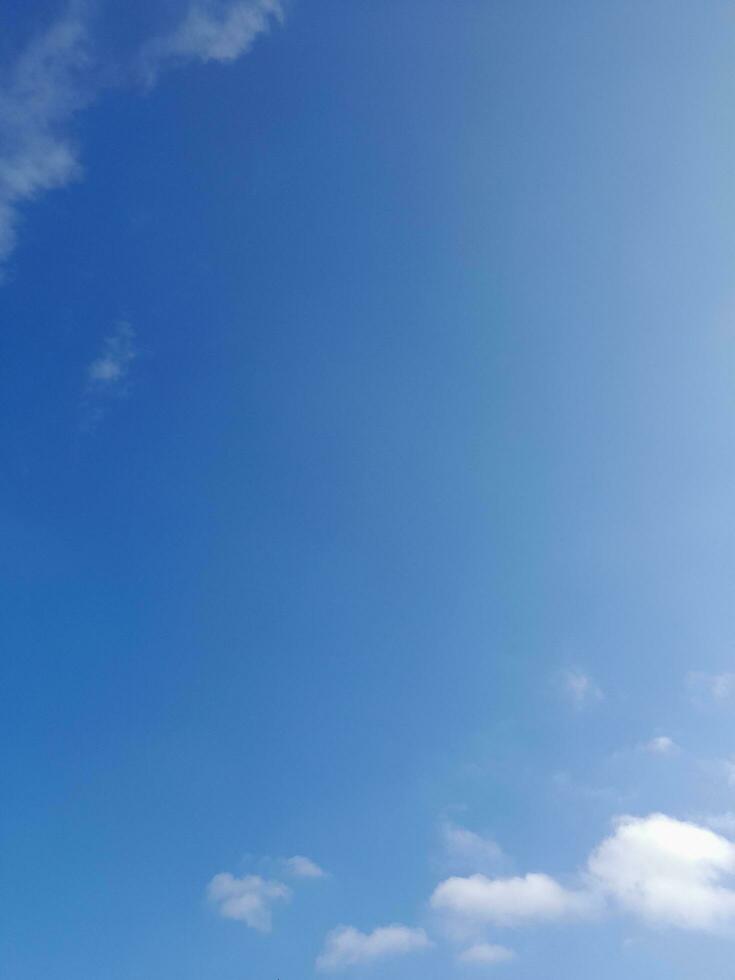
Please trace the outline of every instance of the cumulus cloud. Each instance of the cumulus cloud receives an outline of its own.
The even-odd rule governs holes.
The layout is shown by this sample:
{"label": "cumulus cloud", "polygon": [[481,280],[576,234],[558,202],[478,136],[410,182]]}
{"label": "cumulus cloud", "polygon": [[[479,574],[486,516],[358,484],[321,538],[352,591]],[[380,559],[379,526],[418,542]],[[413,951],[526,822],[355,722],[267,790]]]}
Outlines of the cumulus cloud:
{"label": "cumulus cloud", "polygon": [[234,2],[219,0],[192,0],[184,19],[167,35],[147,41],[141,52],[141,66],[148,82],[153,82],[163,68],[189,61],[211,61],[232,62],[249,50],[258,35],[268,30],[273,19],[280,20],[284,17],[280,0],[238,0]]}
{"label": "cumulus cloud", "polygon": [[[34,39],[4,71],[5,82],[0,85],[0,268],[6,263],[16,246],[23,207],[51,190],[62,188],[81,177],[82,169],[73,130],[75,117],[98,97],[102,75],[128,76],[132,66],[104,66],[113,72],[99,71],[95,61],[88,3],[83,0],[71,0],[62,16]],[[165,68],[192,61],[232,62],[249,50],[258,34],[266,31],[273,20],[283,17],[279,0],[188,0],[178,23],[163,37],[143,41],[138,51],[136,72],[141,72],[150,86]]]}
{"label": "cumulus cloud", "polygon": [[441,839],[445,858],[448,865],[461,870],[468,868],[475,870],[483,870],[487,868],[493,868],[497,869],[497,865],[502,862],[504,857],[502,849],[492,838],[481,835],[464,827],[447,820],[443,820],[440,826]]}
{"label": "cumulus cloud", "polygon": [[285,873],[298,878],[321,878],[326,876],[326,872],[313,861],[306,857],[298,855],[287,859],[283,859],[282,863]]}
{"label": "cumulus cloud", "polygon": [[702,931],[720,931],[735,924],[735,892],[723,884],[735,871],[735,844],[710,829],[691,823],[679,821],[662,814],[655,814],[646,818],[623,817],[618,820],[613,834],[601,843],[588,860],[588,870],[596,886],[620,908],[650,924]]}
{"label": "cumulus cloud", "polygon": [[564,673],[563,684],[566,695],[578,709],[590,706],[603,700],[604,695],[602,691],[589,675],[581,671],[575,670],[570,670]]}
{"label": "cumulus cloud", "polygon": [[468,877],[454,877],[440,883],[431,897],[431,907],[445,918],[451,927],[462,926],[471,931],[483,926],[516,927],[533,923],[584,920],[603,914],[626,913],[649,925],[712,933],[730,931],[735,927],[735,843],[710,828],[657,813],[646,817],[621,817],[615,821],[612,833],[595,848],[582,871],[577,875],[575,888],[567,888],[548,875],[538,873],[514,878],[489,878],[479,874]]}
{"label": "cumulus cloud", "polygon": [[487,943],[478,943],[460,952],[457,958],[460,963],[478,966],[489,966],[512,961],[515,957],[515,953],[510,949],[504,946]]}
{"label": "cumulus cloud", "polygon": [[324,971],[334,971],[364,963],[421,951],[430,947],[431,943],[424,930],[419,928],[412,928],[402,925],[390,925],[377,928],[372,933],[364,933],[350,926],[340,926],[327,935],[323,950],[316,962],[317,969]]}
{"label": "cumulus cloud", "polygon": [[438,885],[430,899],[433,910],[446,914],[453,920],[471,925],[489,925],[513,927],[540,921],[556,921],[588,918],[597,911],[598,904],[595,895],[582,889],[576,890],[567,889],[548,875],[536,873],[519,877],[491,879],[481,874],[464,877],[451,877]]}
{"label": "cumulus cloud", "polygon": [[278,881],[266,880],[256,874],[238,878],[229,873],[220,873],[211,880],[207,888],[207,897],[222,917],[243,922],[252,928],[262,932],[270,932],[272,928],[272,908],[276,903],[287,901],[291,898],[291,890],[284,884]]}

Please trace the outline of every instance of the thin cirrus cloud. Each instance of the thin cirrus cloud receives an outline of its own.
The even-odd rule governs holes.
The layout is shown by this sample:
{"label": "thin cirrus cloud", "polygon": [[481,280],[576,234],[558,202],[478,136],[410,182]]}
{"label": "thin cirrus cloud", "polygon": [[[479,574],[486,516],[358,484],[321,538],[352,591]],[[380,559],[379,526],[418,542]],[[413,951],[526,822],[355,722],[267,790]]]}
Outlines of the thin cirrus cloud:
{"label": "thin cirrus cloud", "polygon": [[155,81],[160,71],[170,66],[193,60],[203,62],[214,61],[225,62],[234,61],[250,49],[258,35],[267,31],[273,20],[282,21],[283,9],[279,0],[243,0],[227,3],[220,0],[193,0],[180,24],[169,34],[146,41],[140,51],[140,67],[148,84]]}
{"label": "thin cirrus cloud", "polygon": [[475,944],[460,952],[457,957],[458,961],[463,964],[482,967],[495,965],[509,962],[515,958],[515,952],[505,946],[483,942]]}
{"label": "thin cirrus cloud", "polygon": [[489,868],[497,869],[498,865],[504,860],[504,853],[495,840],[490,837],[479,834],[449,820],[443,820],[440,826],[441,839],[444,863],[453,870],[485,870]]}
{"label": "thin cirrus cloud", "polygon": [[672,755],[678,752],[679,747],[673,739],[668,736],[656,736],[646,743],[644,747],[646,751],[654,755]]}
{"label": "thin cirrus cloud", "polygon": [[688,686],[694,700],[708,704],[730,704],[735,703],[735,673],[726,672],[713,674],[695,671],[688,674],[687,679]]}
{"label": "thin cirrus cloud", "polygon": [[544,922],[583,921],[613,914],[630,915],[646,925],[709,933],[723,933],[735,930],[735,890],[731,887],[735,873],[735,843],[710,828],[655,813],[645,818],[623,817],[615,821],[612,833],[592,852],[574,888],[567,888],[546,874],[531,874],[521,878],[490,879],[482,875],[444,880],[434,891],[430,906],[454,928],[463,927],[467,932],[489,927],[516,927]]}
{"label": "thin cirrus cloud", "polygon": [[317,959],[316,966],[319,971],[332,972],[363,964],[418,952],[428,949],[432,944],[425,931],[420,928],[411,928],[404,925],[395,924],[377,928],[368,934],[349,926],[339,926],[327,935],[323,950]]}
{"label": "thin cirrus cloud", "polygon": [[567,697],[576,708],[580,709],[589,707],[603,700],[604,694],[600,688],[589,675],[579,670],[567,670],[563,676],[563,688]]}
{"label": "thin cirrus cloud", "polygon": [[90,386],[97,392],[119,392],[124,386],[132,365],[138,354],[135,344],[135,333],[128,323],[120,322],[113,333],[105,338],[102,353],[88,365],[87,373]]}
{"label": "thin cirrus cloud", "polygon": [[239,921],[258,931],[266,933],[272,931],[272,918],[273,908],[276,904],[289,901],[292,896],[291,889],[281,882],[265,879],[257,875],[248,875],[238,878],[226,872],[215,875],[207,887],[207,898],[223,918]]}
{"label": "thin cirrus cloud", "polygon": [[[95,101],[102,86],[100,68],[95,62],[95,48],[88,5],[81,0],[71,0],[63,15],[30,42],[13,64],[6,67],[7,82],[0,88],[0,271],[16,248],[23,208],[43,195],[80,179],[83,173],[74,132],[75,117]],[[167,35],[142,41],[134,65],[127,66],[121,74],[144,79],[150,88],[164,69],[190,62],[232,62],[249,50],[258,35],[268,30],[273,21],[282,19],[283,13],[278,0],[190,0]]]}
{"label": "thin cirrus cloud", "polygon": [[283,868],[284,873],[296,878],[315,879],[326,877],[326,872],[317,864],[307,857],[298,855],[289,858],[283,859],[281,863]]}

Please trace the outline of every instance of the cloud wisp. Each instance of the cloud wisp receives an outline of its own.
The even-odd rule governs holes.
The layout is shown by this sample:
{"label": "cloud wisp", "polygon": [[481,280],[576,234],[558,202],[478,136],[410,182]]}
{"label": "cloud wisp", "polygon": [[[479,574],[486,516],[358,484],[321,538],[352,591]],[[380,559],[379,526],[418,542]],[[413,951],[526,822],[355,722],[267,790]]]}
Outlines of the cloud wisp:
{"label": "cloud wisp", "polygon": [[279,0],[188,0],[179,19],[167,35],[141,41],[132,66],[97,66],[89,5],[82,0],[71,0],[63,15],[44,32],[34,38],[5,71],[7,82],[0,87],[0,273],[15,249],[24,207],[48,192],[65,187],[84,175],[73,128],[77,115],[96,100],[103,85],[102,76],[142,78],[150,88],[165,69],[193,62],[232,62],[248,51],[259,34],[265,33],[273,22],[282,20],[283,12]]}
{"label": "cloud wisp", "polygon": [[207,888],[207,896],[211,904],[216,907],[218,914],[224,918],[242,922],[251,928],[264,933],[272,931],[272,909],[277,903],[290,901],[292,894],[291,890],[282,882],[265,879],[257,875],[249,875],[239,878],[225,872],[216,875],[210,882]]}
{"label": "cloud wisp", "polygon": [[92,389],[99,393],[118,393],[123,390],[132,365],[138,354],[135,345],[135,332],[129,324],[123,321],[118,324],[114,332],[105,338],[102,353],[89,364],[87,371],[89,384]]}
{"label": "cloud wisp", "polygon": [[230,3],[219,0],[193,0],[181,22],[169,34],[148,40],[141,48],[140,65],[146,84],[153,84],[162,70],[191,61],[208,62],[232,62],[251,49],[258,35],[268,31],[273,20],[283,21],[283,9],[279,0],[239,0]]}
{"label": "cloud wisp", "polygon": [[326,872],[310,858],[298,855],[282,860],[282,864],[284,873],[294,878],[311,879],[317,879],[326,877]]}
{"label": "cloud wisp", "polygon": [[604,697],[603,692],[590,676],[580,670],[568,670],[563,677],[563,688],[567,697],[578,710],[590,707],[602,701]]}
{"label": "cloud wisp", "polygon": [[368,934],[349,926],[340,926],[329,933],[325,941],[324,949],[317,959],[316,966],[319,971],[332,972],[353,966],[422,951],[431,947],[432,943],[423,929],[396,924],[377,928]]}
{"label": "cloud wisp", "polygon": [[5,263],[17,244],[21,207],[46,192],[62,187],[81,177],[81,168],[70,125],[75,114],[90,103],[91,97],[86,76],[91,63],[90,42],[82,5],[74,2],[63,17],[29,44],[9,73],[9,81],[0,91],[0,266]]}
{"label": "cloud wisp", "polygon": [[484,871],[490,869],[496,870],[504,860],[503,851],[494,839],[479,834],[449,820],[443,820],[440,826],[443,860],[448,869],[462,871],[469,869]]}

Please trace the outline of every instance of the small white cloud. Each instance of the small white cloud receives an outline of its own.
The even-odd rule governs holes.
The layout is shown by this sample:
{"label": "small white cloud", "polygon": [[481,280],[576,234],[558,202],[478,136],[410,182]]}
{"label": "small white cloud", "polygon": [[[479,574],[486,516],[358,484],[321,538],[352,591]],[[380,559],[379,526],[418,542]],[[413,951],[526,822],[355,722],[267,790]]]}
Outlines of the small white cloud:
{"label": "small white cloud", "polygon": [[536,873],[520,877],[492,879],[480,874],[464,877],[452,877],[440,883],[430,899],[433,910],[445,914],[453,921],[477,926],[487,924],[506,927],[522,926],[534,922],[571,920],[588,918],[598,912],[598,903],[594,895],[584,890],[569,890],[547,875]]}
{"label": "small white cloud", "polygon": [[448,865],[453,869],[479,871],[497,867],[503,860],[504,856],[501,848],[492,838],[486,837],[445,819],[440,827],[443,848]]}
{"label": "small white cloud", "polygon": [[120,387],[127,377],[131,366],[137,355],[135,344],[135,333],[128,323],[120,322],[114,333],[105,338],[102,354],[88,365],[88,377],[90,382],[96,390],[109,390]]}
{"label": "small white cloud", "polygon": [[476,966],[492,966],[511,961],[516,957],[514,951],[504,946],[487,943],[478,943],[460,952],[457,958],[460,963]]}
{"label": "small white cloud", "polygon": [[674,754],[678,751],[678,747],[674,740],[667,736],[657,736],[650,740],[644,747],[649,753],[657,755],[669,755]]}
{"label": "small white cloud", "polygon": [[583,672],[576,670],[569,670],[564,675],[563,681],[565,693],[575,706],[579,709],[590,706],[603,700],[604,694],[590,676]]}
{"label": "small white cloud", "polygon": [[364,933],[352,927],[340,926],[327,935],[324,948],[316,962],[317,969],[323,971],[335,971],[343,968],[377,960],[404,955],[427,949],[432,945],[424,930],[419,928],[412,928],[402,925],[391,925],[377,928],[372,933]]}
{"label": "small white cloud", "polygon": [[192,0],[184,18],[168,35],[150,40],[144,46],[141,53],[141,62],[144,75],[149,83],[154,82],[161,68],[189,61],[211,62],[233,62],[250,49],[256,37],[269,29],[273,19],[280,20],[284,17],[280,0],[197,0]]}
{"label": "small white cloud", "polygon": [[287,859],[282,862],[285,873],[298,878],[310,878],[314,879],[326,877],[326,872],[309,858],[297,855]]}
{"label": "small white cloud", "polygon": [[210,882],[207,888],[207,896],[222,917],[243,922],[252,928],[262,932],[270,932],[272,928],[272,908],[275,903],[290,900],[291,890],[282,882],[266,880],[254,874],[239,879],[228,873],[222,873],[215,876]]}

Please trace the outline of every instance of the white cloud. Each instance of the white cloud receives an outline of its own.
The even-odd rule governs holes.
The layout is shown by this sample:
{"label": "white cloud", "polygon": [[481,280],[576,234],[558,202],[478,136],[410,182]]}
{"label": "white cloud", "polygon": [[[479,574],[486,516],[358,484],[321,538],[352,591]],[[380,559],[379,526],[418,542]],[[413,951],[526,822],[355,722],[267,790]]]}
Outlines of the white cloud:
{"label": "white cloud", "polygon": [[326,876],[325,871],[309,858],[297,855],[282,861],[282,863],[285,873],[298,878],[321,878]]}
{"label": "white cloud", "polygon": [[102,354],[88,365],[88,378],[91,385],[97,390],[105,390],[120,389],[129,374],[130,368],[137,355],[135,347],[135,333],[128,323],[120,322],[117,326],[115,332],[105,339]]}
{"label": "white cloud", "polygon": [[564,675],[563,681],[565,693],[577,708],[582,708],[590,706],[602,700],[604,696],[602,691],[589,675],[577,670],[569,670]]}
{"label": "white cloud", "polygon": [[483,836],[445,819],[441,824],[440,830],[444,852],[449,865],[454,869],[465,870],[465,868],[476,870],[496,867],[504,858],[502,850],[498,844],[491,838]]}
{"label": "white cloud", "polygon": [[520,877],[491,879],[481,874],[464,877],[452,877],[438,884],[430,900],[433,910],[444,914],[455,924],[460,922],[469,925],[489,925],[513,927],[540,921],[555,921],[588,918],[597,911],[598,904],[594,895],[582,889],[572,890],[565,888],[548,875],[536,873]]}
{"label": "white cloud", "polygon": [[[71,0],[65,12],[50,28],[31,41],[13,64],[3,67],[4,82],[0,85],[0,266],[6,263],[16,246],[22,207],[50,191],[61,188],[82,177],[82,170],[72,128],[75,116],[94,101],[99,92],[102,75],[128,75],[130,69],[97,71],[89,23],[88,4],[82,0]],[[283,18],[279,0],[189,0],[183,17],[166,37],[142,41],[137,58],[137,68],[151,85],[164,68],[189,61],[233,61],[249,50],[257,35],[267,30],[272,20]]]}
{"label": "white cloud", "polygon": [[618,820],[613,834],[601,843],[588,860],[588,869],[593,881],[617,906],[650,924],[702,931],[719,931],[735,924],[735,891],[723,886],[723,881],[735,872],[735,844],[710,829],[655,813],[647,818],[624,817]]}
{"label": "white cloud", "polygon": [[649,925],[707,932],[735,931],[735,843],[707,827],[656,813],[645,818],[625,817],[616,819],[612,833],[592,852],[583,871],[577,877],[577,887],[568,889],[546,874],[529,874],[524,877],[491,879],[481,875],[450,878],[439,884],[431,898],[431,907],[443,916],[458,935],[462,926],[468,934],[482,926],[513,927],[534,923],[589,919],[603,912],[629,914]]}
{"label": "white cloud", "polygon": [[652,739],[644,746],[646,750],[652,754],[663,755],[670,755],[675,753],[679,750],[677,745],[669,736],[657,736]]}
{"label": "white cloud", "polygon": [[220,0],[192,0],[184,18],[172,32],[162,37],[152,39],[144,45],[141,54],[141,64],[148,83],[154,81],[162,68],[188,61],[212,61],[227,62],[235,60],[250,49],[257,36],[269,29],[272,19],[282,20],[283,12],[280,0],[238,0],[227,2]]}
{"label": "white cloud", "polygon": [[74,114],[90,102],[83,76],[90,63],[88,38],[79,3],[73,3],[63,17],[44,33],[32,41],[10,69],[7,82],[0,90],[0,263],[6,261],[16,245],[21,206],[47,191],[62,187],[79,177],[81,172],[75,145],[69,131],[69,123]]}
{"label": "white cloud", "polygon": [[400,925],[391,925],[378,928],[367,934],[348,926],[340,926],[327,935],[323,950],[316,962],[317,969],[324,971],[333,971],[358,964],[411,953],[427,949],[432,945],[424,930]]}
{"label": "white cloud", "polygon": [[272,927],[272,906],[277,902],[290,900],[291,890],[282,882],[266,880],[254,874],[239,879],[228,873],[222,873],[215,876],[206,888],[209,901],[216,906],[219,914],[225,918],[244,922],[252,928],[262,932],[270,932]]}
{"label": "white cloud", "polygon": [[515,953],[510,949],[504,946],[487,943],[478,943],[460,952],[457,958],[460,963],[478,966],[489,966],[511,961],[515,958]]}

